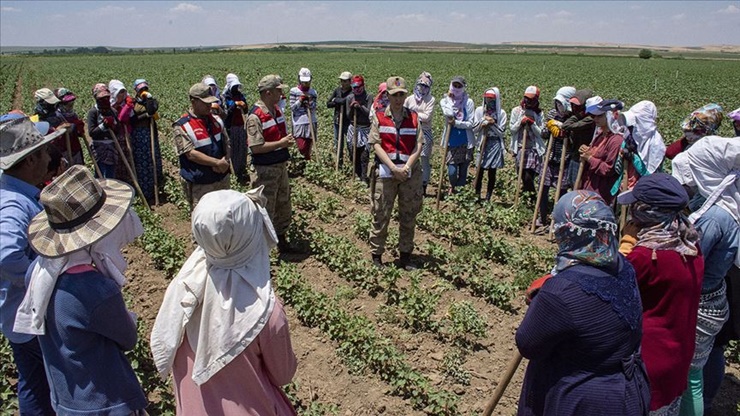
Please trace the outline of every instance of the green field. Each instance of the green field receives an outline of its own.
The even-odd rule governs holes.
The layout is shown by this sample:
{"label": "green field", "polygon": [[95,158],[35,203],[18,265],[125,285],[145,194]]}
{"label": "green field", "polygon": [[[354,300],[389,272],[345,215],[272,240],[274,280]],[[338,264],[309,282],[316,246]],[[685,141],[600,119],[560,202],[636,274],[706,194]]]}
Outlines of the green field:
{"label": "green field", "polygon": [[[352,179],[348,162],[340,173],[324,162],[291,162],[293,219],[289,237],[311,249],[305,257],[273,259],[273,284],[285,304],[294,348],[300,364],[293,382],[285,390],[300,415],[479,415],[513,352],[513,334],[526,309],[523,292],[530,282],[551,269],[555,246],[544,237],[528,233],[533,210],[525,204],[512,207],[516,174],[515,165],[507,154],[491,204],[480,204],[470,188],[445,200],[438,211],[434,198],[426,198],[417,222],[415,261],[424,267],[413,273],[390,267],[379,270],[370,265],[368,239],[371,224],[368,191],[363,183]],[[404,76],[411,85],[422,70],[434,76],[433,94],[439,101],[454,74],[466,76],[469,94],[479,106],[484,89],[499,86],[506,111],[518,105],[525,88],[532,84],[540,86],[542,107],[548,109],[555,91],[565,85],[592,89],[601,97],[622,99],[627,107],[641,100],[651,100],[659,107],[659,129],[668,143],[680,138],[680,121],[695,109],[709,102],[719,103],[727,112],[740,106],[740,64],[732,61],[530,54],[370,51],[284,51],[84,56],[0,56],[0,111],[16,107],[32,114],[35,89],[65,87],[78,94],[76,110],[82,117],[93,104],[90,91],[95,83],[119,79],[130,87],[135,78],[146,78],[160,103],[160,128],[165,175],[163,203],[150,212],[137,203],[136,207],[146,233],[124,251],[129,262],[124,295],[131,309],[139,315],[139,344],[128,356],[151,402],[148,412],[153,415],[174,415],[174,400],[170,383],[160,380],[154,369],[147,340],[165,288],[193,248],[188,210],[179,181],[177,161],[168,126],[188,109],[187,89],[209,73],[221,83],[229,71],[239,75],[250,103],[255,102],[257,79],[275,72],[295,86],[299,68],[310,67],[322,103],[337,85],[337,74],[346,70],[364,75],[371,94],[390,75]],[[7,341],[0,336],[0,414],[11,414],[17,407],[14,395],[15,374]],[[740,388],[729,379],[740,375],[737,346],[730,351],[729,375],[715,403],[718,415],[736,411]],[[317,155],[324,161],[331,160],[332,112],[321,105]],[[520,366],[496,413],[515,415],[524,366]],[[395,218],[389,228],[387,263],[397,256],[398,233]],[[434,152],[432,187],[436,189],[441,156],[437,146]],[[440,138],[443,119],[440,110],[435,120],[435,137]],[[734,130],[725,120],[719,133],[728,137]],[[232,188],[244,191],[247,187],[232,180]]]}
{"label": "green field", "polygon": [[[438,99],[443,95],[452,76],[463,75],[468,80],[468,91],[478,106],[483,91],[490,86],[498,86],[502,92],[504,108],[508,111],[518,103],[526,86],[534,84],[540,87],[543,106],[549,106],[556,90],[562,86],[571,85],[579,89],[588,88],[605,98],[619,98],[628,106],[642,100],[651,100],[657,105],[659,113],[659,129],[668,143],[680,136],[679,122],[693,110],[709,102],[717,102],[727,111],[740,107],[740,65],[734,61],[674,59],[656,59],[644,60],[638,58],[546,55],[421,52],[298,52],[294,51],[276,52],[256,51],[150,55],[40,57],[0,56],[2,88],[0,92],[0,110],[10,110],[16,79],[22,80],[22,106],[24,111],[31,112],[33,90],[44,87],[54,88],[62,86],[72,89],[79,97],[76,107],[81,113],[93,104],[89,92],[95,83],[118,79],[129,85],[137,78],[146,78],[159,101],[164,120],[173,121],[187,109],[187,88],[207,74],[213,74],[219,82],[224,82],[225,74],[232,71],[239,76],[251,102],[256,98],[255,86],[261,75],[279,73],[290,85],[294,84],[299,67],[309,67],[314,75],[314,86],[321,97],[327,97],[337,84],[336,75],[345,70],[365,75],[369,91],[375,92],[378,84],[391,75],[400,75],[412,83],[421,71],[429,71],[436,81],[432,92]],[[727,136],[733,131],[726,122],[720,132]]]}

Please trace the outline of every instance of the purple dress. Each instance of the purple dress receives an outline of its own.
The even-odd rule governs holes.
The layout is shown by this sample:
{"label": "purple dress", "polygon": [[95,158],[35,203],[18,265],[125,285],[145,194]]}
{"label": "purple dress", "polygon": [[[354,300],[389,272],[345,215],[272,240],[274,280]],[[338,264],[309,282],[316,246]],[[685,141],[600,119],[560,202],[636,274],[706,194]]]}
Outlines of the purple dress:
{"label": "purple dress", "polygon": [[631,265],[620,255],[618,272],[611,272],[585,265],[577,265],[566,269],[547,281],[533,300],[516,335],[516,343],[522,355],[529,359],[519,403],[518,415],[591,415],[632,416],[647,415],[650,401],[650,391],[645,368],[640,356],[641,332],[641,304],[634,271]]}

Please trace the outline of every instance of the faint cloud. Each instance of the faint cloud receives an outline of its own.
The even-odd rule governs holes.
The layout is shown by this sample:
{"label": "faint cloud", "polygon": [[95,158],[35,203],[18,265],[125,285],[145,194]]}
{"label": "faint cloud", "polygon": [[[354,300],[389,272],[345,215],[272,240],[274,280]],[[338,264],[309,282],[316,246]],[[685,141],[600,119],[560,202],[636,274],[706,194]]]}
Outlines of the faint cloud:
{"label": "faint cloud", "polygon": [[403,14],[396,16],[396,20],[411,20],[419,22],[427,22],[431,20],[426,16],[426,15],[418,13],[414,13],[412,14]]}
{"label": "faint cloud", "polygon": [[516,15],[514,14],[506,14],[502,17],[506,20],[511,21],[515,19]]}
{"label": "faint cloud", "polygon": [[14,7],[5,6],[1,6],[3,7],[0,7],[0,11],[5,12],[19,12],[22,10]]}
{"label": "faint cloud", "polygon": [[736,14],[740,13],[740,7],[735,6],[734,4],[730,4],[725,8],[715,11],[715,13],[720,14]]}
{"label": "faint cloud", "polygon": [[175,12],[198,12],[203,10],[202,7],[191,3],[179,3],[178,5],[173,8],[170,9],[170,11]]}
{"label": "faint cloud", "polygon": [[564,10],[560,10],[554,14],[554,17],[559,18],[564,18],[572,16],[572,13]]}
{"label": "faint cloud", "polygon": [[454,18],[452,19],[460,20],[464,19],[468,16],[466,14],[458,12],[452,12],[451,14],[450,12],[450,17]]}
{"label": "faint cloud", "polygon": [[533,16],[537,19],[543,19],[548,17],[549,16],[545,13],[540,13]]}
{"label": "faint cloud", "polygon": [[671,20],[676,21],[680,21],[685,19],[686,15],[685,13],[681,13],[679,14],[678,14],[671,16]]}
{"label": "faint cloud", "polygon": [[631,10],[641,10],[643,7],[640,5],[630,5],[629,8]]}

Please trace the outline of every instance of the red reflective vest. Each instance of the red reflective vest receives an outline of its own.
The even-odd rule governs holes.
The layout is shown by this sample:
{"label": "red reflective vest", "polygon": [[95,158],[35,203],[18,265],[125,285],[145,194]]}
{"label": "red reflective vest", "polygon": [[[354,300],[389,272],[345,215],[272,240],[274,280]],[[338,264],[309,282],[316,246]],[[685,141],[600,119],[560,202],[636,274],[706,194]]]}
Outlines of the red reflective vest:
{"label": "red reflective vest", "polygon": [[[256,115],[259,119],[262,125],[262,132],[265,142],[277,142],[288,134],[284,116],[276,106],[275,109],[275,119],[269,112],[265,111],[258,105],[254,105],[249,113]],[[252,163],[255,165],[271,165],[287,161],[290,157],[289,152],[287,148],[282,148],[266,153],[256,154],[252,154]]]}
{"label": "red reflective vest", "polygon": [[378,129],[382,148],[393,162],[398,164],[406,162],[415,149],[417,138],[417,132],[418,124],[416,112],[410,111],[408,116],[403,119],[399,129],[397,129],[392,118],[385,115],[385,111],[380,111],[376,113],[378,124]]}

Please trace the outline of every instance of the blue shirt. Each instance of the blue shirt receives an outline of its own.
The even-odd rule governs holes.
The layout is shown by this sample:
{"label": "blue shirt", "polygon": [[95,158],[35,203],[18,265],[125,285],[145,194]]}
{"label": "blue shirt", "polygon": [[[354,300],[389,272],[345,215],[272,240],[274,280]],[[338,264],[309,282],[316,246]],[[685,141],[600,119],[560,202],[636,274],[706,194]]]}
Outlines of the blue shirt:
{"label": "blue shirt", "polygon": [[38,201],[40,190],[34,186],[3,172],[0,175],[0,331],[10,341],[18,344],[28,342],[33,339],[33,335],[14,333],[13,328],[17,310],[25,295],[26,288],[24,277],[29,266],[36,256],[29,244],[27,231],[31,219],[44,209]]}
{"label": "blue shirt", "polygon": [[46,313],[46,334],[38,336],[51,389],[51,398],[54,409],[59,415],[90,416],[95,415],[126,416],[147,406],[147,401],[134,372],[124,352],[135,347],[137,340],[137,329],[134,321],[127,311],[121,291],[116,283],[95,270],[76,273],[64,273],[59,276]]}
{"label": "blue shirt", "polygon": [[701,236],[700,243],[705,265],[702,287],[702,294],[710,293],[719,289],[724,278],[734,262],[740,245],[740,227],[731,214],[719,206],[715,205],[710,208],[696,221],[695,225]]}

